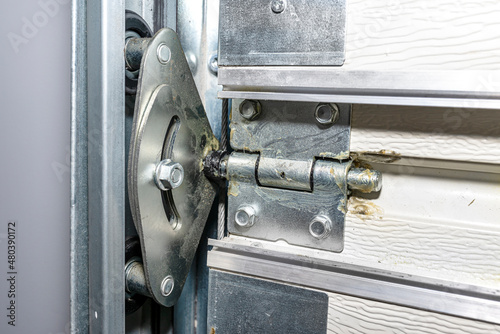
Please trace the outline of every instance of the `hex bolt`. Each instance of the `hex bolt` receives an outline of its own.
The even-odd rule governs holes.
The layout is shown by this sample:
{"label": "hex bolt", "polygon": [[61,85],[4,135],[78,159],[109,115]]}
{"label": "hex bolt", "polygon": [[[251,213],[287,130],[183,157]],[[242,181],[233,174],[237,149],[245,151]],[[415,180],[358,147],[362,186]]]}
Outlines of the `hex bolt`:
{"label": "hex bolt", "polygon": [[259,101],[251,100],[244,100],[239,106],[239,110],[242,117],[248,120],[252,120],[257,118],[260,114],[261,112],[261,105]]}
{"label": "hex bolt", "polygon": [[285,10],[286,6],[286,0],[273,0],[271,3],[271,8],[273,12],[277,14],[281,13]]}
{"label": "hex bolt", "polygon": [[319,239],[323,239],[329,236],[332,228],[332,224],[330,219],[328,217],[324,216],[317,216],[310,222],[309,227],[309,231],[311,235],[315,238]]}
{"label": "hex bolt", "polygon": [[347,183],[350,189],[355,189],[360,191],[364,193],[377,192],[381,190],[382,186],[382,175],[380,171],[370,169],[362,168],[352,168],[348,171],[347,178]]}
{"label": "hex bolt", "polygon": [[235,220],[236,224],[242,227],[250,227],[254,225],[256,214],[254,209],[250,206],[244,206],[239,208],[236,212],[235,216]]}
{"label": "hex bolt", "polygon": [[170,61],[171,55],[171,51],[169,47],[166,44],[162,43],[157,47],[157,57],[161,64],[166,64]]}
{"label": "hex bolt", "polygon": [[170,295],[172,293],[174,286],[174,281],[173,277],[169,275],[164,278],[161,284],[161,294],[166,297]]}
{"label": "hex bolt", "polygon": [[182,165],[178,163],[174,162],[169,159],[167,159],[160,162],[156,167],[154,176],[154,180],[157,186],[160,190],[165,191],[173,189],[178,187],[182,184],[184,176],[184,171]]}
{"label": "hex bolt", "polygon": [[337,105],[336,104],[326,103],[322,103],[318,104],[315,110],[315,117],[317,121],[321,124],[326,125],[331,125],[337,122],[339,118],[339,109]]}

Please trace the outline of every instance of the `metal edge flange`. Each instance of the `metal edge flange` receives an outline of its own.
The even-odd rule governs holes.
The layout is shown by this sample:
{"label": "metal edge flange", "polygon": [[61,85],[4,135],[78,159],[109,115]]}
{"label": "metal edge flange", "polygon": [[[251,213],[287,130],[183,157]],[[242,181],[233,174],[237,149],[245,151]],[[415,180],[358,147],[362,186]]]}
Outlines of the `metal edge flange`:
{"label": "metal edge flange", "polygon": [[[155,301],[165,306],[172,306],[179,298],[203,231],[217,189],[203,174],[203,158],[210,152],[218,149],[218,142],[212,132],[183,51],[176,33],[169,29],[161,29],[151,40],[142,58],[139,79],[129,157],[128,181],[130,204],[135,225],[141,240],[143,262],[147,288]],[[159,188],[158,164],[170,161],[183,167],[183,180],[174,187]]]}

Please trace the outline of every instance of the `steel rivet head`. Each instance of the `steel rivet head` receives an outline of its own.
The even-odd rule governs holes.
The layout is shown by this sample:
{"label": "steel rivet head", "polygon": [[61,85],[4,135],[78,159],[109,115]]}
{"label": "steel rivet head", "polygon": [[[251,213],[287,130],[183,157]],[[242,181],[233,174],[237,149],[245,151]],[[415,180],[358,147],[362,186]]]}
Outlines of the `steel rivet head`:
{"label": "steel rivet head", "polygon": [[310,222],[309,227],[309,231],[312,236],[318,239],[323,239],[329,236],[332,228],[332,224],[329,218],[325,216],[317,216]]}
{"label": "steel rivet head", "polygon": [[162,64],[166,64],[170,61],[171,55],[171,51],[167,45],[163,43],[159,45],[157,49],[157,55],[158,59]]}
{"label": "steel rivet head", "polygon": [[173,277],[169,275],[164,278],[161,284],[161,294],[166,297],[170,295],[173,290],[174,286],[174,281]]}
{"label": "steel rivet head", "polygon": [[317,121],[321,124],[325,125],[329,125],[333,124],[337,122],[339,118],[339,109],[337,105],[336,104],[320,103],[322,104],[318,104],[315,110],[315,117]]}
{"label": "steel rivet head", "polygon": [[209,59],[208,63],[208,67],[209,69],[212,73],[217,74],[218,72],[218,56],[216,52],[214,55],[213,53]]}
{"label": "steel rivet head", "polygon": [[244,100],[239,106],[239,110],[242,117],[248,120],[252,120],[257,118],[260,115],[261,111],[261,106],[260,102],[252,100]]}
{"label": "steel rivet head", "polygon": [[286,0],[273,0],[271,3],[271,8],[273,12],[277,14],[281,13],[285,10],[286,6]]}
{"label": "steel rivet head", "polygon": [[255,219],[255,215],[256,217],[255,211],[252,207],[248,206],[243,206],[245,207],[240,207],[236,212],[235,216],[235,220],[236,224],[242,227],[250,227],[254,225]]}

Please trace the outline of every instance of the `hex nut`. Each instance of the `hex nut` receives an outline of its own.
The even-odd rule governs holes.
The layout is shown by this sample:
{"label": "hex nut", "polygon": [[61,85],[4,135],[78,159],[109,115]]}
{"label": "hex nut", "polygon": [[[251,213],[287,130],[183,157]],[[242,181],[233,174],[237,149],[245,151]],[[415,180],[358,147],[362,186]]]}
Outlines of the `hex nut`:
{"label": "hex nut", "polygon": [[253,120],[257,118],[260,115],[261,111],[261,105],[259,101],[251,100],[244,100],[239,106],[239,111],[242,117],[248,120]]}
{"label": "hex nut", "polygon": [[336,104],[326,103],[322,103],[318,104],[315,110],[315,117],[317,121],[321,124],[326,125],[331,125],[337,122],[339,118],[339,109],[337,105]]}
{"label": "hex nut", "polygon": [[178,187],[182,184],[184,176],[184,171],[182,165],[178,163],[174,162],[169,159],[167,159],[160,162],[156,167],[154,177],[155,182],[158,188],[163,191],[170,190]]}
{"label": "hex nut", "polygon": [[250,227],[254,225],[255,221],[256,214],[254,209],[250,206],[243,206],[238,209],[235,214],[235,223],[241,227]]}
{"label": "hex nut", "polygon": [[161,284],[161,294],[166,297],[170,295],[172,293],[174,286],[174,281],[173,277],[169,275],[164,278]]}
{"label": "hex nut", "polygon": [[317,239],[323,239],[329,236],[331,232],[332,226],[332,224],[329,218],[325,216],[317,216],[310,222],[309,227],[309,231],[312,236]]}

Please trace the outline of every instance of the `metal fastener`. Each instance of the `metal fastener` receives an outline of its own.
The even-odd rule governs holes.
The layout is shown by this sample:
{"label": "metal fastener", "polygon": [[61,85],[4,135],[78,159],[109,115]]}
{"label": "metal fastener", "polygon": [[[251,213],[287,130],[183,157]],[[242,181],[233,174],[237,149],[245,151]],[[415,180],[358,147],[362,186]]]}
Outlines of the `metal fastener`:
{"label": "metal fastener", "polygon": [[255,219],[256,214],[254,208],[250,206],[243,206],[245,207],[240,207],[236,212],[235,216],[235,220],[236,224],[242,227],[250,227],[254,225]]}
{"label": "metal fastener", "polygon": [[382,186],[382,175],[380,171],[363,168],[352,168],[348,171],[347,178],[347,182],[350,189],[355,189],[360,191],[364,193],[377,192],[381,190]]}
{"label": "metal fastener", "polygon": [[257,118],[260,114],[261,112],[261,106],[260,102],[253,100],[244,100],[239,106],[239,110],[242,117],[248,120],[252,120]]}
{"label": "metal fastener", "polygon": [[163,191],[170,190],[178,187],[182,184],[184,176],[184,171],[182,165],[178,163],[174,162],[169,159],[167,159],[160,162],[156,167],[154,177],[155,182],[158,188]]}
{"label": "metal fastener", "polygon": [[271,3],[271,8],[274,13],[278,14],[284,11],[286,7],[286,0],[273,0]]}
{"label": "metal fastener", "polygon": [[318,104],[315,110],[315,117],[317,121],[321,124],[325,125],[329,125],[333,124],[338,121],[339,117],[339,109],[337,105],[336,104],[326,103],[321,103],[319,104]]}
{"label": "metal fastener", "polygon": [[166,297],[170,295],[173,290],[174,286],[174,281],[173,277],[169,275],[164,278],[161,284],[161,294]]}
{"label": "metal fastener", "polygon": [[325,216],[317,216],[310,222],[309,227],[309,231],[312,236],[318,239],[323,239],[327,237],[330,233],[332,228],[332,224],[329,218]]}
{"label": "metal fastener", "polygon": [[217,53],[215,53],[211,55],[208,62],[208,67],[210,71],[214,74],[217,74],[218,72],[218,57]]}
{"label": "metal fastener", "polygon": [[158,59],[162,64],[166,64],[170,61],[171,55],[171,51],[169,47],[165,44],[163,43],[157,47],[157,55]]}

